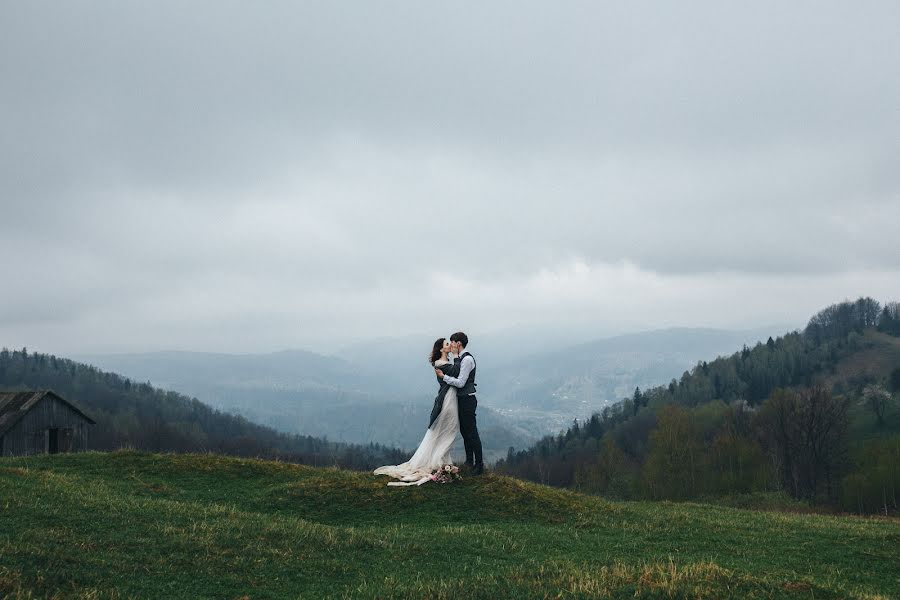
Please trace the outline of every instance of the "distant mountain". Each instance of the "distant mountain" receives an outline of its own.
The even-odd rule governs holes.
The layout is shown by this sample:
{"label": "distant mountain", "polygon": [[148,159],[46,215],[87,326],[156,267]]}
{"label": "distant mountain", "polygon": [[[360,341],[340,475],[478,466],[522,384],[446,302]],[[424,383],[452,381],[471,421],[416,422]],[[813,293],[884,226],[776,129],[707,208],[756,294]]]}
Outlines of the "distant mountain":
{"label": "distant mountain", "polygon": [[287,350],[279,352],[260,354],[236,354],[172,351],[127,354],[75,355],[75,359],[126,374],[139,380],[149,380],[160,386],[172,389],[189,389],[198,385],[215,385],[280,390],[311,390],[352,392],[367,394],[372,385],[371,377],[360,372],[359,368],[344,360],[303,350]]}
{"label": "distant mountain", "polygon": [[636,387],[644,388],[665,383],[680,376],[702,359],[711,359],[730,352],[744,344],[752,345],[774,333],[771,328],[739,331],[697,328],[671,328],[612,337],[549,352],[527,355],[521,358],[507,356],[503,363],[480,371],[481,387],[497,391],[491,395],[492,406],[504,414],[514,413],[545,419],[554,426],[553,432],[571,423],[574,418],[581,419],[633,393]]}
{"label": "distant mountain", "polygon": [[[402,381],[408,385],[427,367],[427,357],[438,334],[419,334],[396,337],[385,337],[362,341],[339,350],[334,356],[379,373],[379,377]],[[484,364],[494,365],[507,363],[515,357],[533,353],[530,349],[539,345],[543,352],[561,350],[602,337],[583,330],[543,328],[532,325],[518,327],[484,333],[470,331],[470,348]],[[449,336],[451,332],[441,334]]]}
{"label": "distant mountain", "polygon": [[[353,443],[377,443],[412,448],[419,443],[436,388],[426,356],[435,340],[421,336],[376,339],[346,348],[333,357],[300,350],[242,355],[184,352],[78,356],[86,362],[193,396],[218,408],[279,429]],[[479,424],[491,457],[502,456],[510,445],[522,448],[547,433],[553,433],[633,392],[635,386],[657,385],[679,376],[698,361],[765,338],[770,329],[743,331],[680,328],[637,333],[561,347],[563,337],[532,337],[528,331],[506,331],[473,338],[471,345],[479,364]],[[542,353],[533,352],[539,340]]]}
{"label": "distant mountain", "polygon": [[[323,437],[344,443],[361,444],[377,443],[393,447],[415,448],[424,434],[437,386],[424,352],[420,352],[415,367],[406,363],[408,375],[400,378],[389,361],[353,364],[340,358],[324,356],[301,350],[274,353],[239,355],[185,352],[164,352],[112,355],[80,355],[79,359],[102,368],[121,373],[138,381],[145,381],[195,397],[210,405],[284,432]],[[521,447],[538,439],[542,431],[523,428],[511,417],[501,415],[482,405],[479,409],[479,421],[488,458],[496,458],[505,454],[509,446]]]}

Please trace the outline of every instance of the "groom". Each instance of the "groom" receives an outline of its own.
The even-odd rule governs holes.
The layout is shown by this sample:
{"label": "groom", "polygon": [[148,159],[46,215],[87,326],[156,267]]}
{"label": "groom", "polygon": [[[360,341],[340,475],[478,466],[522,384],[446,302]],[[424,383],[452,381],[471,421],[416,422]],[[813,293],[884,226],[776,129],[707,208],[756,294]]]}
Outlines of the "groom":
{"label": "groom", "polygon": [[456,353],[460,362],[460,369],[458,378],[446,375],[439,369],[435,369],[436,375],[446,383],[457,388],[458,408],[460,428],[460,432],[463,438],[466,456],[466,465],[471,468],[473,474],[478,475],[482,474],[484,469],[482,454],[482,446],[476,423],[476,413],[477,401],[475,395],[475,388],[476,364],[473,356],[465,350],[469,340],[464,332],[457,332],[450,336],[451,346],[451,351]]}

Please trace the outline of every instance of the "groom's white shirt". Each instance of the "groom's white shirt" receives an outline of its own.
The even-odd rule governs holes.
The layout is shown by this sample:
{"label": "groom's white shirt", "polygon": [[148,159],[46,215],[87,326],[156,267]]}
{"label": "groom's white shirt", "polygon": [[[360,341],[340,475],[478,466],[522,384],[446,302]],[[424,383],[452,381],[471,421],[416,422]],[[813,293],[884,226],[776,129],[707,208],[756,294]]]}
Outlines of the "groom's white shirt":
{"label": "groom's white shirt", "polygon": [[[461,360],[459,376],[455,378],[445,374],[443,377],[444,382],[457,388],[462,388],[468,379],[471,372],[475,366],[474,358],[470,355],[467,355]],[[463,349],[463,352],[468,352],[468,349]]]}

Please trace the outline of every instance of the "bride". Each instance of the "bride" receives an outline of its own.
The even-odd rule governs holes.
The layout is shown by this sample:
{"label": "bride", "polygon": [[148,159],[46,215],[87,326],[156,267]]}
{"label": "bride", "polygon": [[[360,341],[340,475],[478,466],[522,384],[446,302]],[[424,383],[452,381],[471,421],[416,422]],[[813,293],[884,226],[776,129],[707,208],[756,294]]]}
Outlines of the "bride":
{"label": "bride", "polygon": [[[438,380],[440,386],[429,426],[422,441],[411,458],[403,464],[379,467],[373,472],[377,475],[388,475],[401,481],[387,483],[390,486],[400,486],[421,485],[430,480],[433,471],[452,462],[450,458],[450,449],[459,431],[459,423],[456,388]],[[458,375],[459,365],[454,365],[449,358],[450,341],[440,337],[434,344],[430,359],[431,364],[445,373],[454,376]]]}

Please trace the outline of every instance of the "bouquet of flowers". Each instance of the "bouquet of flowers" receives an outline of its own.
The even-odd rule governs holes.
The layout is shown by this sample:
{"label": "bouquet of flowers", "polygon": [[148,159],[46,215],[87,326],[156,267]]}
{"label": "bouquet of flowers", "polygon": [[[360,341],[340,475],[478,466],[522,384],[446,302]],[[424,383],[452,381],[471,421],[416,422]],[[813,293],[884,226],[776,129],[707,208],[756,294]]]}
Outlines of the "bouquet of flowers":
{"label": "bouquet of flowers", "polygon": [[433,471],[431,475],[431,480],[440,483],[448,483],[463,479],[459,473],[459,468],[456,466],[447,464]]}

